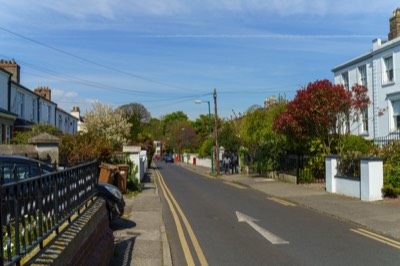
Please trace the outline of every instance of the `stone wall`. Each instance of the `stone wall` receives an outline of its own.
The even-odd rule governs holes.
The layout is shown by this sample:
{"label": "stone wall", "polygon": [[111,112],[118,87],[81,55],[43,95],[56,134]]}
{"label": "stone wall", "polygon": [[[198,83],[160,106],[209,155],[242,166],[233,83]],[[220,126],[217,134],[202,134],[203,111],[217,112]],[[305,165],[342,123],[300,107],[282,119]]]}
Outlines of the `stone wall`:
{"label": "stone wall", "polygon": [[34,265],[108,265],[114,253],[114,238],[113,233],[109,226],[108,216],[105,202],[102,198],[97,198],[92,205],[85,209],[81,215],[74,220],[37,254],[31,259],[23,264]]}

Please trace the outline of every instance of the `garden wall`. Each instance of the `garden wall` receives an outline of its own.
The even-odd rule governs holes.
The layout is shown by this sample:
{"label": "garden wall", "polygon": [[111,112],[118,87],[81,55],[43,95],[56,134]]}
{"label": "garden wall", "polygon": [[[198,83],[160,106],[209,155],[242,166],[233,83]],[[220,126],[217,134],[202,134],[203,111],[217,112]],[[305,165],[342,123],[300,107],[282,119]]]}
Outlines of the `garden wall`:
{"label": "garden wall", "polygon": [[327,192],[340,194],[359,198],[364,201],[374,201],[383,199],[382,193],[383,181],[383,159],[379,158],[361,158],[360,163],[360,178],[349,178],[341,176],[338,170],[338,162],[341,157],[333,155],[335,156],[328,156],[325,158],[326,178],[326,188]]}

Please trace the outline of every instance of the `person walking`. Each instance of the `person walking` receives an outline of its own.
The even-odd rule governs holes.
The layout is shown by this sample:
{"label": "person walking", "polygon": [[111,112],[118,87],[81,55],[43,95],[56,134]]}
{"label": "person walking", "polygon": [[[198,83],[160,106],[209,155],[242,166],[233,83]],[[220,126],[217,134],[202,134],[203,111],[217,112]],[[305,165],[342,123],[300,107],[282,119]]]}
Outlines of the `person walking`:
{"label": "person walking", "polygon": [[229,169],[231,162],[231,161],[229,157],[230,156],[225,155],[223,161],[224,168],[224,172],[226,175],[228,171],[229,173]]}
{"label": "person walking", "polygon": [[233,154],[232,163],[232,175],[233,173],[238,174],[238,157],[236,153]]}

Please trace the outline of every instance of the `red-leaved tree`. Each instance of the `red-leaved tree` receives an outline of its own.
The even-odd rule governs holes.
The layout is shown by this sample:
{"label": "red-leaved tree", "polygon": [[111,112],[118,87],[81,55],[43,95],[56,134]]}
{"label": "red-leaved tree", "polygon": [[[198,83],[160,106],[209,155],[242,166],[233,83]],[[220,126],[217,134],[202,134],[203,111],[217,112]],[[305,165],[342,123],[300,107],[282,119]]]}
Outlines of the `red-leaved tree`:
{"label": "red-leaved tree", "polygon": [[290,138],[302,141],[315,138],[319,138],[322,142],[324,146],[324,154],[330,154],[330,147],[333,139],[333,135],[350,134],[350,123],[358,120],[361,110],[368,107],[370,102],[367,93],[367,87],[359,85],[354,85],[351,91],[347,91],[343,85],[333,85],[329,80],[321,80],[310,84],[304,89],[298,90],[294,100],[288,103],[286,107],[286,111],[274,120],[274,129]]}

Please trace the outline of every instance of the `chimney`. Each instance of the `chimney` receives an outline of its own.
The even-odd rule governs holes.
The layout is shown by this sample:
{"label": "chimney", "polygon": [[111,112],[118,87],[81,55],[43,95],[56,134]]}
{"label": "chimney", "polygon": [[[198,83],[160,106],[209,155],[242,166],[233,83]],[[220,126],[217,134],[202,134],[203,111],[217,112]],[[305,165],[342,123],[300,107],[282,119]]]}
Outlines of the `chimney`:
{"label": "chimney", "polygon": [[388,35],[388,39],[389,41],[398,37],[399,35],[400,37],[400,8],[398,8],[394,11],[393,12],[393,17],[390,18],[390,31]]}
{"label": "chimney", "polygon": [[80,109],[81,108],[77,107],[74,106],[70,113],[70,114],[80,120]]}
{"label": "chimney", "polygon": [[2,60],[4,59],[0,60],[0,67],[9,72],[12,74],[11,79],[15,82],[19,84],[20,82],[20,66],[16,63],[14,59],[12,60]]}
{"label": "chimney", "polygon": [[45,87],[38,87],[34,89],[34,91],[36,94],[41,96],[50,101],[51,101],[51,90],[47,86]]}

